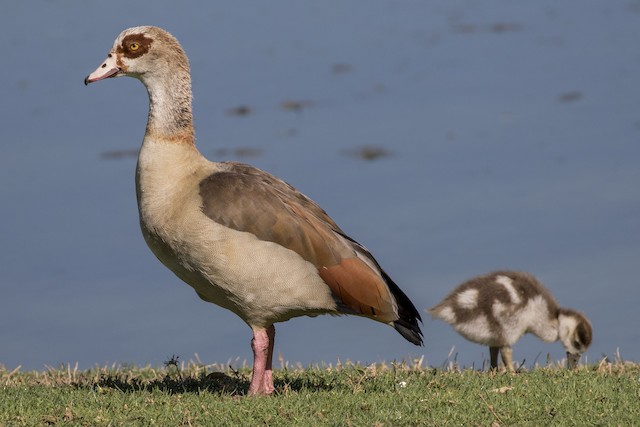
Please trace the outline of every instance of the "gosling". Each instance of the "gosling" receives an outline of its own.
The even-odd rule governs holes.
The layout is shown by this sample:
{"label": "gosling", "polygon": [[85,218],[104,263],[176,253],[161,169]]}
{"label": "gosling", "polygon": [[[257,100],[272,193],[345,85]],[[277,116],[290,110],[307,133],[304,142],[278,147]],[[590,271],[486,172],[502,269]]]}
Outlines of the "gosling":
{"label": "gosling", "polygon": [[590,346],[592,339],[592,328],[588,319],[581,313],[571,309],[560,307],[548,290],[529,273],[515,271],[497,271],[486,275],[474,277],[458,286],[439,304],[427,310],[431,315],[448,323],[461,335],[471,341],[489,346],[491,369],[498,369],[498,352],[508,372],[513,372],[512,347],[519,338],[526,333],[531,333],[546,342],[562,341],[567,357],[567,368],[572,369],[577,366],[581,355]]}

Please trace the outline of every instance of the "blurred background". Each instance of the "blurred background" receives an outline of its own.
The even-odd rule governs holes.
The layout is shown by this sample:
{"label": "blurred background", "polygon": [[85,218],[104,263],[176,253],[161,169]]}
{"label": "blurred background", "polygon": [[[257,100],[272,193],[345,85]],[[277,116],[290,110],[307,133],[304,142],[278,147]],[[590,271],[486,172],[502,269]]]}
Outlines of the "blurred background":
{"label": "blurred background", "polygon": [[[461,281],[497,269],[524,269],[540,278],[562,305],[584,311],[594,326],[594,342],[583,360],[594,364],[604,357],[639,361],[640,162],[640,0],[622,0],[570,2],[450,1],[220,1],[35,1],[0,4],[0,300],[0,364],[29,370],[77,362],[81,368],[114,363],[159,365],[174,354],[187,361],[197,355],[204,363],[251,362],[250,330],[236,315],[202,301],[153,257],[140,235],[134,189],[135,157],[145,130],[148,100],[144,87],[134,79],[109,80],[85,88],[82,79],[100,65],[120,30],[137,25],[159,25],[176,35],[189,55],[192,67],[197,145],[209,159],[249,162],[284,179],[318,202],[350,236],[366,245],[424,315],[425,348],[414,347],[388,326],[356,317],[297,318],[277,326],[276,355],[290,363],[378,362],[424,357],[424,364],[439,366],[454,359],[463,366],[481,367],[489,349],[467,341],[425,312]],[[564,358],[563,347],[528,336],[515,345],[514,358],[526,366]]]}

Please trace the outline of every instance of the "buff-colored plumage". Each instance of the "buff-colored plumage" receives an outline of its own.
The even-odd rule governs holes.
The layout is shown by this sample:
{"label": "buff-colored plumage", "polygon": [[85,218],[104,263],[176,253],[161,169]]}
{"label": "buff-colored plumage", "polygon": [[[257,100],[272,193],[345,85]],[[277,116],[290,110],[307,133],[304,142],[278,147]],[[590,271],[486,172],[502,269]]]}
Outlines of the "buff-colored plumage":
{"label": "buff-colored plumage", "polygon": [[195,290],[202,299],[233,311],[253,329],[254,370],[249,392],[253,394],[268,394],[274,391],[271,369],[275,329],[273,324],[298,316],[324,314],[356,314],[391,325],[408,340],[419,346],[422,342],[418,312],[408,298],[389,277],[365,248],[347,236],[319,206],[289,185],[265,172],[250,166],[231,162],[217,163],[204,159],[195,146],[191,106],[191,85],[188,59],[177,40],[167,32],[157,27],[136,27],[124,31],[118,36],[105,62],[84,80],[87,84],[110,77],[127,76],[138,78],[147,88],[150,100],[149,117],[136,171],[136,185],[141,227],[145,240],[158,259]]}

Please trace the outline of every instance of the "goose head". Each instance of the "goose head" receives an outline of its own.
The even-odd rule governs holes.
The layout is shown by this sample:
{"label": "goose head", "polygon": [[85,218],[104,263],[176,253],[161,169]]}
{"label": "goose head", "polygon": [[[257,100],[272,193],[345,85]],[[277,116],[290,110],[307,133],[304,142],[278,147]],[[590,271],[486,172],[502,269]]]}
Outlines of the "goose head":
{"label": "goose head", "polygon": [[176,66],[181,67],[183,71],[189,71],[188,59],[178,41],[169,33],[161,28],[149,26],[140,26],[124,30],[116,39],[106,58],[100,66],[84,80],[85,85],[108,78],[124,76],[130,76],[142,80],[145,84],[155,75],[171,75]]}
{"label": "goose head", "polygon": [[581,354],[585,352],[590,345],[592,340],[592,331],[591,324],[584,315],[574,310],[568,309],[561,309],[558,317],[559,327],[559,338],[565,349],[567,357],[567,366],[570,370],[576,366],[580,358]]}

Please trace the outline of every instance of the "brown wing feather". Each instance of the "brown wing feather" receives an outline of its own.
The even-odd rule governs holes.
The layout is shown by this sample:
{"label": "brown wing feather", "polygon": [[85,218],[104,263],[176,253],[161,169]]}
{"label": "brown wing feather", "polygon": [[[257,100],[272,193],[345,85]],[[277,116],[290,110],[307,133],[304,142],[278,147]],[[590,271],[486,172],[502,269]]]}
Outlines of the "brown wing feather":
{"label": "brown wing feather", "polygon": [[358,258],[346,258],[337,265],[319,268],[319,274],[335,295],[339,297],[342,303],[358,314],[376,318],[381,321],[390,322],[397,320],[398,316],[395,312],[394,305],[387,287],[378,274],[372,271],[370,267]]}
{"label": "brown wing feather", "polygon": [[[214,173],[200,183],[200,193],[203,200],[203,212],[214,221],[237,230],[249,232],[264,240],[274,242],[294,251],[317,267],[321,277],[330,288],[336,299],[348,312],[364,315],[388,322],[398,319],[394,299],[381,274],[359,258],[354,245],[358,245],[361,256],[370,256],[363,248],[346,236],[329,216],[315,203],[286,183],[251,166],[227,162],[228,170]],[[377,262],[371,257],[372,265],[377,266]]]}

